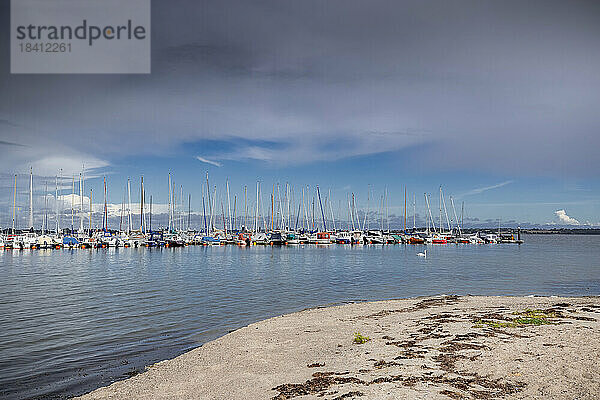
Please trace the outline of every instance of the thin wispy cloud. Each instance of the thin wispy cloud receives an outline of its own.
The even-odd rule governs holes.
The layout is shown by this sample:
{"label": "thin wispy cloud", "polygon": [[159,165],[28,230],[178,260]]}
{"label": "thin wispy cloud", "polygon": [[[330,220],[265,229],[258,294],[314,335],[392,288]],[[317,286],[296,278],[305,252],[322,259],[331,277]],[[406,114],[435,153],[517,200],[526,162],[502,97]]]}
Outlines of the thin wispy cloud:
{"label": "thin wispy cloud", "polygon": [[200,156],[196,156],[196,159],[204,163],[212,165],[217,167],[221,167],[222,165],[222,164],[216,161],[213,161]]}
{"label": "thin wispy cloud", "polygon": [[12,146],[23,147],[28,147],[25,145],[13,142],[6,141],[4,140],[0,140],[0,145]]}
{"label": "thin wispy cloud", "polygon": [[510,184],[514,182],[513,180],[509,180],[498,184],[484,187],[476,188],[469,191],[458,196],[457,195],[457,199],[460,198],[473,195],[479,194],[484,192],[502,187]]}

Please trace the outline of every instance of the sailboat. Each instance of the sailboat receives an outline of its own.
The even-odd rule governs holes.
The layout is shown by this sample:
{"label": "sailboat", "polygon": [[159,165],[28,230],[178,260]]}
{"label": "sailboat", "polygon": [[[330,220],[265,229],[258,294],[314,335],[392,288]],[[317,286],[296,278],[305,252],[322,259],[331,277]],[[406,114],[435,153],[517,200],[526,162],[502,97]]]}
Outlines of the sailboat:
{"label": "sailboat", "polygon": [[327,229],[326,221],[324,211],[320,194],[320,190],[318,185],[316,186],[320,209],[322,217],[323,230],[316,233],[316,235],[311,238],[311,242],[316,244],[323,245],[327,245],[332,244],[332,240],[331,233]]}
{"label": "sailboat", "polygon": [[[80,240],[76,236],[73,229],[74,219],[74,213],[75,181],[75,177],[73,176],[72,186],[71,201],[71,217],[72,219],[71,224],[71,228],[66,235],[64,235],[62,239],[62,243],[63,247],[72,248],[81,247]],[[81,173],[80,176],[80,185],[79,183],[80,191],[80,198],[81,196]]]}
{"label": "sailboat", "polygon": [[37,242],[35,245],[36,248],[45,249],[52,248],[53,240],[48,234],[48,192],[47,183],[46,181],[44,196],[44,214],[42,226],[41,235],[37,238]]}
{"label": "sailboat", "polygon": [[[206,218],[206,212],[205,215],[205,235],[202,237],[201,242],[204,245],[218,245],[225,244],[225,237],[220,231],[215,229],[213,222],[214,218],[214,214],[216,207],[216,200],[217,196],[216,191],[216,184],[214,187],[213,195],[211,199],[211,194],[209,180],[209,175],[207,171],[206,176],[206,185],[207,189],[206,191],[208,203],[209,213],[208,224]],[[204,195],[203,197],[203,205],[204,203]]]}

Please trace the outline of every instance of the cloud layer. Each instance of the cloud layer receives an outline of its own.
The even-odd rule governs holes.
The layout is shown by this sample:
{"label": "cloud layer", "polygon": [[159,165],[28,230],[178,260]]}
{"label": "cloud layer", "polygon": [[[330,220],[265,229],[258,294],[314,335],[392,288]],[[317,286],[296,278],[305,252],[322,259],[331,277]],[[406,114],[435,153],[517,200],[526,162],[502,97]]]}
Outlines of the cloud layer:
{"label": "cloud layer", "polygon": [[[0,169],[26,170],[35,159],[39,169],[54,175],[60,164],[67,174],[83,162],[99,166],[134,155],[167,155],[178,151],[187,144],[220,139],[224,146],[202,156],[204,160],[264,161],[279,164],[298,164],[406,150],[405,155],[421,158],[423,168],[466,169],[514,173],[586,175],[600,168],[600,159],[595,153],[600,146],[598,104],[600,100],[600,53],[596,51],[600,28],[599,2],[523,1],[482,2],[478,1],[330,1],[266,2],[212,1],[153,2],[152,74],[148,76],[10,76],[7,63],[0,64]],[[7,1],[0,6],[0,23],[9,27]],[[0,50],[7,50],[8,36],[0,37]]]}

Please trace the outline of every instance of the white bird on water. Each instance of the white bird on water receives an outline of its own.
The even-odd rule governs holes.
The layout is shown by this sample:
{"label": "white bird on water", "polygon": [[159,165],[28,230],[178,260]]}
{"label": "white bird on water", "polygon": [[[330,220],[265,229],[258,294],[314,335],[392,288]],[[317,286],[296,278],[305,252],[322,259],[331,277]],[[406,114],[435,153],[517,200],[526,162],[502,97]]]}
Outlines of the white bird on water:
{"label": "white bird on water", "polygon": [[427,258],[427,250],[424,250],[424,252],[416,254],[418,255],[416,256]]}

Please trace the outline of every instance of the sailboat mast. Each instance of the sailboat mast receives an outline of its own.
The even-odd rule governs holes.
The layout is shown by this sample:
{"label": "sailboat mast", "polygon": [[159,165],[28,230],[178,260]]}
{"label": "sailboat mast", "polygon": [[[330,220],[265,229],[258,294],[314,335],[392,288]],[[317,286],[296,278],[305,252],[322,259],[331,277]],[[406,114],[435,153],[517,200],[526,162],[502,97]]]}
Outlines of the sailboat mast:
{"label": "sailboat mast", "polygon": [[[13,208],[12,227],[12,232],[13,236],[15,234],[16,216],[16,203],[17,183],[17,174],[15,174],[14,179],[14,189],[13,204]],[[47,182],[46,185],[47,187]]]}
{"label": "sailboat mast", "polygon": [[279,182],[277,185],[277,204],[278,204],[277,208],[278,220],[277,218],[278,225],[278,229],[284,229],[285,222],[283,201],[281,197],[280,188]]}
{"label": "sailboat mast", "polygon": [[187,231],[191,230],[190,229],[191,210],[191,194],[188,194],[188,216],[187,227]]}
{"label": "sailboat mast", "polygon": [[455,219],[457,223],[458,233],[459,231],[459,236],[462,236],[461,227],[459,220],[458,220],[456,212],[455,207],[452,196],[450,196],[450,199],[454,215]]}
{"label": "sailboat mast", "polygon": [[84,204],[83,197],[83,189],[84,191],[83,184],[83,173],[80,173],[79,186],[80,207],[79,212],[80,225],[79,230],[80,233],[83,233],[84,227],[84,223],[83,218],[84,220],[84,215],[83,202]]}
{"label": "sailboat mast", "polygon": [[[452,229],[450,225],[450,222],[448,216],[445,200],[445,198],[442,192],[442,201],[445,215],[448,227],[448,230],[451,231]],[[441,230],[441,225],[440,228]]]}
{"label": "sailboat mast", "polygon": [[290,187],[288,183],[286,181],[286,188],[287,212],[287,228],[288,230],[291,224],[291,220],[290,199]]}
{"label": "sailboat mast", "polygon": [[363,226],[367,226],[367,229],[370,229],[368,228],[370,225],[370,220],[369,222],[368,217],[370,206],[370,196],[371,192],[370,185],[368,185],[368,190],[367,205],[365,214],[363,222]]}
{"label": "sailboat mast", "polygon": [[140,229],[141,233],[145,233],[144,214],[144,194],[145,196],[144,189],[143,176],[141,176],[140,197]]}
{"label": "sailboat mast", "polygon": [[48,228],[48,219],[47,215],[48,211],[47,209],[48,205],[48,183],[46,179],[45,184],[45,193],[44,212],[44,216],[42,230],[42,234],[43,236]]}
{"label": "sailboat mast", "polygon": [[103,225],[103,229],[106,233],[108,227],[107,226],[108,219],[107,206],[107,194],[106,177],[104,177],[104,208]]}
{"label": "sailboat mast", "polygon": [[322,204],[319,187],[317,184],[317,194],[318,196],[321,213],[322,215],[324,232],[328,231],[327,230],[326,226],[326,222]]}
{"label": "sailboat mast", "polygon": [[260,184],[261,183],[257,182],[256,191],[256,204],[255,219],[254,223],[253,230],[254,233],[258,231],[258,223],[259,203],[259,188]]}
{"label": "sailboat mast", "polygon": [[225,216],[223,201],[221,201],[221,206],[222,214],[223,224],[225,235],[227,235],[227,222]]}
{"label": "sailboat mast", "polygon": [[312,202],[312,227],[311,227],[314,232],[315,229],[315,198],[313,193]]}
{"label": "sailboat mast", "polygon": [[380,217],[381,215],[380,223],[380,228],[382,232],[384,229],[385,208],[384,203],[385,205],[385,188],[384,190],[384,194],[381,195],[380,202]]}
{"label": "sailboat mast", "polygon": [[58,213],[58,175],[57,175],[54,180],[55,189],[54,190],[54,194],[56,213],[56,233],[58,236],[58,233],[60,229],[60,225],[58,221],[59,220]]}
{"label": "sailboat mast", "polygon": [[386,186],[385,191],[385,204],[386,222],[386,227],[388,233],[389,231],[389,211],[388,194],[388,190]]}
{"label": "sailboat mast", "polygon": [[171,173],[169,173],[168,176],[168,187],[169,191],[168,200],[168,231],[171,232],[171,221],[172,223],[171,214],[171,210],[172,210],[171,206],[172,192],[171,177]]}
{"label": "sailboat mast", "polygon": [[58,176],[56,176],[55,179],[55,205],[56,233],[58,236],[59,232],[59,213],[58,194]]}
{"label": "sailboat mast", "polygon": [[232,220],[232,230],[234,230],[237,228],[237,224],[236,220],[238,216],[237,215],[237,195],[234,195],[234,202]]}
{"label": "sailboat mast", "polygon": [[264,204],[262,197],[261,187],[259,187],[259,192],[260,210],[263,222],[264,232],[266,233],[268,230],[267,220],[265,219]]}
{"label": "sailboat mast", "polygon": [[170,232],[172,232],[176,231],[177,227],[176,217],[177,197],[175,191],[175,186],[176,188],[174,181],[172,183],[171,191],[170,196],[171,194],[171,227]]}
{"label": "sailboat mast", "polygon": [[232,231],[231,211],[230,200],[230,193],[228,179],[226,181],[227,209],[228,209],[227,214],[227,219],[229,227],[229,231]]}
{"label": "sailboat mast", "polygon": [[364,231],[365,228],[363,224],[362,226],[361,223],[358,212],[359,208],[358,201],[358,195],[354,195],[353,198],[355,216],[359,230]]}
{"label": "sailboat mast", "polygon": [[384,219],[382,219],[382,231],[384,231],[386,227],[387,217],[386,198],[387,200],[387,187],[384,187],[384,192],[382,196],[382,214]]}
{"label": "sailboat mast", "polygon": [[176,199],[175,204],[175,213],[176,217],[175,222],[175,230],[177,231],[181,231],[182,229],[183,205],[183,189],[181,184],[180,187],[180,191],[179,195]]}
{"label": "sailboat mast", "polygon": [[407,189],[405,185],[404,198],[404,232],[406,232],[407,210],[406,211],[407,206]]}
{"label": "sailboat mast", "polygon": [[92,189],[90,189],[90,200],[89,217],[89,234],[91,237],[92,231]]}
{"label": "sailboat mast", "polygon": [[129,235],[132,227],[132,214],[131,195],[130,178],[128,178],[127,182],[127,186],[128,206],[128,212],[127,231],[127,235]]}
{"label": "sailboat mast", "polygon": [[30,167],[30,177],[29,198],[29,229],[33,228],[33,180],[32,167]]}
{"label": "sailboat mast", "polygon": [[80,227],[79,231],[82,232],[84,231],[84,201],[83,197],[84,189],[84,176],[85,170],[83,165],[82,170],[80,177],[79,193],[80,195]]}
{"label": "sailboat mast", "polygon": [[[334,200],[330,199],[329,203],[333,226],[333,231],[335,232],[337,231],[336,226],[334,214],[333,209],[333,201]],[[330,190],[329,188],[328,197],[328,199],[331,195]]]}
{"label": "sailboat mast", "polygon": [[151,230],[152,224],[151,226],[152,220],[152,195],[150,195],[150,199],[149,216],[149,232],[152,232],[152,228]]}
{"label": "sailboat mast", "polygon": [[206,213],[205,204],[205,200],[204,191],[203,189],[202,198],[203,211],[204,225],[204,233],[207,234],[208,234],[207,225]]}
{"label": "sailboat mast", "polygon": [[437,232],[432,215],[429,202],[429,198],[428,198],[427,194],[425,194],[425,198],[427,206],[429,218],[431,219],[431,224],[435,233],[437,233]]}
{"label": "sailboat mast", "polygon": [[417,195],[415,194],[413,194],[413,231],[417,229]]}
{"label": "sailboat mast", "polygon": [[179,217],[179,230],[183,232],[184,220],[184,202],[183,187],[184,186],[180,185],[180,198]]}
{"label": "sailboat mast", "polygon": [[174,182],[172,182],[171,193],[170,192],[171,198],[171,227],[170,231],[172,231],[172,232],[176,230],[176,222],[175,218],[176,208],[176,201],[175,186]]}
{"label": "sailboat mast", "polygon": [[[213,220],[216,226],[216,215],[217,211],[216,207],[217,197],[217,187],[215,184],[213,192],[213,198],[212,211],[210,221],[211,221],[210,225],[211,227],[211,231],[214,227],[213,222]],[[214,215],[212,214],[213,212],[214,214]]]}
{"label": "sailboat mast", "polygon": [[273,230],[274,226],[274,197],[275,185],[273,185],[273,190],[271,196],[271,231]]}
{"label": "sailboat mast", "polygon": [[440,234],[442,230],[442,188],[440,184],[439,193],[439,220]]}
{"label": "sailboat mast", "polygon": [[244,185],[244,226],[246,230],[248,228],[247,223],[248,212],[247,195],[247,187],[248,186]]}
{"label": "sailboat mast", "polygon": [[125,204],[125,192],[123,196],[121,211],[120,214],[119,232],[120,234],[122,231],[122,227],[123,219]]}
{"label": "sailboat mast", "polygon": [[352,223],[352,229],[355,230],[354,217],[354,193],[352,193],[352,201],[349,208],[350,208],[350,212]]}
{"label": "sailboat mast", "polygon": [[74,199],[75,181],[75,177],[73,173],[72,180],[72,187],[71,206],[71,234],[73,234],[74,228]]}
{"label": "sailboat mast", "polygon": [[212,209],[212,205],[210,192],[209,177],[208,172],[206,172],[207,195],[207,199],[209,204],[209,212],[210,216],[209,223],[209,230],[212,230],[212,216],[213,214]]}
{"label": "sailboat mast", "polygon": [[[57,219],[57,234],[60,229],[60,212],[61,214],[63,207],[63,203],[61,199],[59,203],[61,189],[57,189],[57,215],[56,213]],[[57,178],[57,186],[58,188],[58,182],[62,182],[62,169],[63,168],[59,169],[59,174]]]}
{"label": "sailboat mast", "polygon": [[[307,205],[308,203],[308,199],[305,200],[304,188],[303,187],[302,195],[302,199],[305,217],[306,225],[306,229],[307,231],[310,230],[308,215]],[[308,185],[307,187],[307,195],[308,193]]]}
{"label": "sailboat mast", "polygon": [[295,223],[294,231],[297,231],[298,227],[298,225],[301,209],[302,204],[300,202],[298,205],[298,211]]}
{"label": "sailboat mast", "polygon": [[417,195],[413,194],[413,231],[416,230],[416,196]]}

